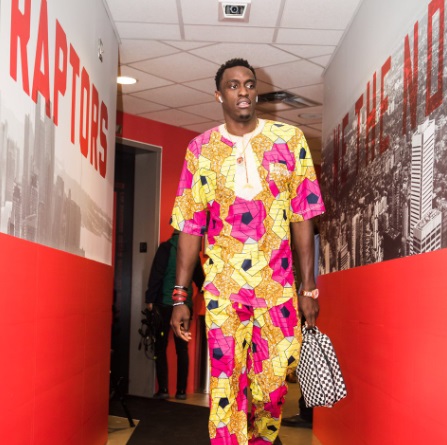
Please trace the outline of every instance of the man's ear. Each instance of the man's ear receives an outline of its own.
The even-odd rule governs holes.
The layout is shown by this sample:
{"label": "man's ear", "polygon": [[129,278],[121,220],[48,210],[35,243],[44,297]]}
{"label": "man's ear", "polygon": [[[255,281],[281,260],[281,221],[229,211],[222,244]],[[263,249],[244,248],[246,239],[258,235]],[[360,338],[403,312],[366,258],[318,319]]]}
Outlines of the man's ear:
{"label": "man's ear", "polygon": [[219,103],[223,103],[223,100],[219,91],[215,91],[215,97],[216,101],[221,102]]}

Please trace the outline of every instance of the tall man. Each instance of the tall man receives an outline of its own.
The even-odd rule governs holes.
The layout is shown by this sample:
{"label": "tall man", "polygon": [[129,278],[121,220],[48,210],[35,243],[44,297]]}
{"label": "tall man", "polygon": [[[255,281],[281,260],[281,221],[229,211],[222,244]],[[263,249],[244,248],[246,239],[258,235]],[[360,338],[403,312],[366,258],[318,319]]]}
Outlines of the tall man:
{"label": "tall man", "polygon": [[[189,330],[189,309],[183,302],[193,271],[202,236],[207,230],[208,242],[204,289],[207,334],[211,365],[209,430],[212,445],[268,445],[276,441],[281,420],[281,410],[287,390],[285,379],[289,369],[296,367],[301,343],[300,321],[297,316],[297,299],[292,268],[291,238],[299,255],[304,294],[300,296],[301,309],[309,325],[313,327],[319,310],[314,275],[313,217],[322,213],[324,208],[311,157],[304,135],[298,128],[286,124],[257,118],[255,108],[257,97],[255,70],[244,59],[232,59],[221,66],[215,77],[216,87],[215,97],[222,105],[225,123],[198,136],[189,144],[172,215],[172,226],[181,231],[178,248],[176,286],[173,293],[174,307],[171,324],[177,336],[188,341],[191,337]],[[247,422],[248,385],[252,396],[251,412]]]}

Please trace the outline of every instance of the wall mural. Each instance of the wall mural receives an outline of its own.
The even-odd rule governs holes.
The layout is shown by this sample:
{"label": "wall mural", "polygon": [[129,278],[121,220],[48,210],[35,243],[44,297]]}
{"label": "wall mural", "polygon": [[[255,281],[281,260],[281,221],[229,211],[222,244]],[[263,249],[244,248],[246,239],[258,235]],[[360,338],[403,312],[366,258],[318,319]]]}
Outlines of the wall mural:
{"label": "wall mural", "polygon": [[3,62],[0,68],[0,232],[111,264],[113,190],[114,141],[115,87],[112,74],[116,68],[116,58],[111,57],[114,37],[108,29],[102,30],[99,19],[94,32],[103,32],[109,46],[109,60],[104,63],[97,58],[96,49],[97,40],[87,25],[82,41],[73,42],[69,36],[79,36],[79,30],[72,27],[84,22],[76,10],[76,2],[70,9],[56,1],[14,0],[0,3],[0,58]]}
{"label": "wall mural", "polygon": [[327,212],[322,218],[320,230],[321,238],[320,273],[328,273],[447,247],[447,118],[446,103],[447,71],[445,63],[445,0],[434,0],[429,3],[427,14],[417,22],[403,39],[400,46],[366,82],[366,87],[324,144],[321,180]]}

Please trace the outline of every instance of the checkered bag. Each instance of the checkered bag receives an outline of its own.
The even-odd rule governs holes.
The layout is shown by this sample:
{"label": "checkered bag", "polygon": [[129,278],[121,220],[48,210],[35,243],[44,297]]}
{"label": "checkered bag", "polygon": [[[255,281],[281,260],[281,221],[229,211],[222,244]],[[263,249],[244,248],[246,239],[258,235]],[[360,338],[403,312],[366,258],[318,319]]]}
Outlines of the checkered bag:
{"label": "checkered bag", "polygon": [[334,403],[347,396],[347,389],[341,373],[337,357],[332,344],[329,338],[326,334],[321,333],[317,327],[308,329],[303,325],[303,337],[300,360],[297,369],[297,376],[305,402],[307,407],[323,406],[331,408]]}

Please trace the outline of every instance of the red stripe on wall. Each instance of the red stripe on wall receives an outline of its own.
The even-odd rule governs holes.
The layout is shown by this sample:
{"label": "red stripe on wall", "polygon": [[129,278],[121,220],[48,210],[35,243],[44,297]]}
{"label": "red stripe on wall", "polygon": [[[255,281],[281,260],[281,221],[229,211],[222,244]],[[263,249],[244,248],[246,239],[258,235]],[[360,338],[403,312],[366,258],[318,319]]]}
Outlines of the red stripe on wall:
{"label": "red stripe on wall", "polygon": [[0,368],[0,380],[2,384],[2,400],[0,416],[0,429],[2,433],[2,442],[10,445],[73,444],[104,445],[107,441],[107,427],[109,388],[109,369],[113,272],[112,267],[70,254],[0,233],[0,273],[2,309],[0,313],[2,364]]}
{"label": "red stripe on wall", "polygon": [[434,252],[352,269],[319,277],[319,287],[321,291],[321,313],[319,319],[320,329],[329,335],[336,349],[349,392],[348,397],[332,408],[315,408],[314,432],[324,445],[373,445],[435,443],[447,443],[447,431],[445,427],[445,401],[447,397],[445,370],[447,363],[447,324],[445,320],[447,312],[447,282],[444,275],[447,262],[447,248]]}

